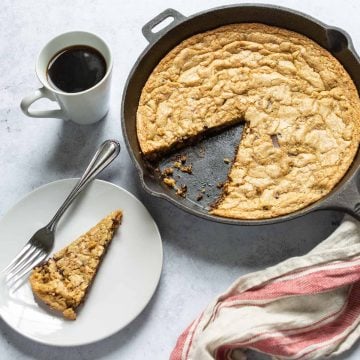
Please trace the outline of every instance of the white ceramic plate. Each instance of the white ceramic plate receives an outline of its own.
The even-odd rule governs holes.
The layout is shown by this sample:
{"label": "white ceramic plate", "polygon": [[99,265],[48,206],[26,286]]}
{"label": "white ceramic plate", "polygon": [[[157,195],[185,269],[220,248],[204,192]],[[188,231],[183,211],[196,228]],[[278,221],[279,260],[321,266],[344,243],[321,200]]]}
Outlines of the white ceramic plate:
{"label": "white ceramic plate", "polygon": [[[52,313],[35,301],[28,282],[11,295],[5,286],[0,289],[0,315],[7,324],[22,335],[45,344],[61,346],[72,346],[86,344],[100,340],[113,334],[129,324],[144,308],[152,296],[159,281],[162,265],[162,242],[157,226],[149,213],[139,200],[122,188],[100,180],[94,180],[64,215],[57,227],[54,252],[63,247],[90,228],[109,213],[118,208],[123,210],[123,220],[109,248],[84,305],[80,310],[76,321],[69,321]],[[51,183],[41,187],[32,192],[15,205],[0,221],[0,269],[4,268],[36,230],[46,225],[76,183],[77,179],[68,179]]]}

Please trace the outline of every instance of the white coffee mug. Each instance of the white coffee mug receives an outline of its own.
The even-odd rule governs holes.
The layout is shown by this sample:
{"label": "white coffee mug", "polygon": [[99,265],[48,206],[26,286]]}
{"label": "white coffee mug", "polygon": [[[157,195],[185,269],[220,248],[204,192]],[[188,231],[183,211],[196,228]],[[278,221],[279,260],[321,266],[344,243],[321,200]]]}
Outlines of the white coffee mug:
{"label": "white coffee mug", "polygon": [[[36,63],[36,72],[39,79],[43,86],[30,95],[24,98],[21,103],[21,108],[24,113],[30,117],[43,118],[58,118],[66,120],[71,120],[79,124],[91,124],[103,118],[109,110],[110,84],[112,69],[112,58],[110,50],[107,44],[99,37],[91,33],[80,31],[74,31],[62,34],[54,38],[41,50]],[[92,47],[99,51],[103,56],[106,62],[107,69],[105,75],[99,82],[89,89],[80,92],[72,93],[67,93],[52,87],[48,81],[47,74],[48,65],[55,55],[64,49],[76,45],[83,45]],[[60,108],[57,110],[34,110],[30,109],[31,104],[42,98],[46,98],[57,102]]]}

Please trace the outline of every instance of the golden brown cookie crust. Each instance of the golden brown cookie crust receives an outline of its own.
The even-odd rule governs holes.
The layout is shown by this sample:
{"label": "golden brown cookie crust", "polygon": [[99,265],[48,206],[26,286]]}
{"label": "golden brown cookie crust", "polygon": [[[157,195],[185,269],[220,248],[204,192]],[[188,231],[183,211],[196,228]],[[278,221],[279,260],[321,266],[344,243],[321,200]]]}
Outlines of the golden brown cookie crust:
{"label": "golden brown cookie crust", "polygon": [[358,148],[359,137],[360,103],[355,85],[340,63],[327,51],[311,40],[295,32],[261,24],[245,23],[225,26],[190,37],[168,53],[153,71],[143,89],[140,99],[137,115],[137,132],[140,145],[144,155],[165,151],[185,139],[193,137],[203,132],[242,120],[247,124],[221,198],[210,212],[216,215],[242,219],[257,219],[275,217],[301,209],[326,195],[341,179],[351,164]]}

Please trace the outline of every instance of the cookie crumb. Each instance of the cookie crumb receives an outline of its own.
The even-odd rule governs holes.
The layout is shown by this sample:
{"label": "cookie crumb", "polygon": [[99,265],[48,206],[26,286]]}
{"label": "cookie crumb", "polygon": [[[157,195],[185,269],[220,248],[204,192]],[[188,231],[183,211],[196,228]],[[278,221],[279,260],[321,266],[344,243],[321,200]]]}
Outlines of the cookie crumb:
{"label": "cookie crumb", "polygon": [[176,182],[173,178],[165,177],[163,180],[163,181],[168,187],[173,188],[175,187],[176,183]]}
{"label": "cookie crumb", "polygon": [[224,158],[223,160],[225,164],[228,164],[232,161],[228,158]]}
{"label": "cookie crumb", "polygon": [[201,201],[203,198],[203,194],[201,193],[199,193],[196,198],[196,201]]}
{"label": "cookie crumb", "polygon": [[192,174],[192,165],[187,165],[189,166],[182,166],[180,167],[180,171],[184,172],[185,173]]}
{"label": "cookie crumb", "polygon": [[167,177],[172,175],[173,173],[173,168],[171,167],[167,167],[166,169],[165,167],[161,174],[163,178],[164,177]]}
{"label": "cookie crumb", "polygon": [[218,182],[216,186],[219,190],[220,189],[223,188],[224,184],[224,182]]}
{"label": "cookie crumb", "polygon": [[182,164],[185,164],[187,159],[187,156],[183,154],[184,155],[181,155],[179,159]]}
{"label": "cookie crumb", "polygon": [[180,168],[181,165],[185,164],[187,160],[187,156],[183,154],[179,155],[177,155],[174,160],[173,158],[174,164],[174,166]]}
{"label": "cookie crumb", "polygon": [[185,197],[187,192],[187,185],[183,185],[183,184],[179,186],[181,187],[177,189],[176,193],[178,196]]}

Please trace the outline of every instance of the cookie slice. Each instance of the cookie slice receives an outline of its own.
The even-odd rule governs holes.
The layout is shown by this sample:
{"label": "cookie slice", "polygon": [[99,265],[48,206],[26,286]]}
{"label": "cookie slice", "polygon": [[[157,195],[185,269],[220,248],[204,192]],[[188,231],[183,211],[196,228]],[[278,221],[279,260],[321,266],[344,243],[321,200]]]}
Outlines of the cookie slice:
{"label": "cookie slice", "polygon": [[64,317],[72,320],[76,320],[76,310],[80,304],[84,301],[86,294],[96,275],[104,255],[113,237],[116,230],[121,222],[122,214],[121,210],[116,210],[103,219],[95,226],[66,247],[54,254],[54,256],[41,265],[33,269],[29,279],[33,293],[51,308],[61,312]]}

